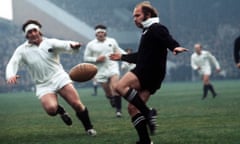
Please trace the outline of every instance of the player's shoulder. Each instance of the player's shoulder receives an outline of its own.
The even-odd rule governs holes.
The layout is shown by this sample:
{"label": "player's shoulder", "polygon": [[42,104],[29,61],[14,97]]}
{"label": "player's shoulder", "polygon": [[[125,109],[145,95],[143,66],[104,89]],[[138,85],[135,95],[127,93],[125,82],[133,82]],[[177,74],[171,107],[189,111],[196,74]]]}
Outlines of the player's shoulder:
{"label": "player's shoulder", "polygon": [[196,52],[195,52],[191,54],[192,59],[193,58],[197,56]]}
{"label": "player's shoulder", "polygon": [[155,23],[151,25],[151,27],[156,28],[168,28],[166,26],[160,23]]}
{"label": "player's shoulder", "polygon": [[18,49],[21,48],[25,47],[29,45],[30,45],[28,41],[26,41],[24,42],[17,47]]}
{"label": "player's shoulder", "polygon": [[159,23],[155,23],[151,25],[149,29],[151,31],[157,33],[169,33],[169,32],[168,28],[164,25]]}
{"label": "player's shoulder", "polygon": [[50,44],[57,43],[57,42],[62,40],[55,38],[42,37],[42,43],[46,44]]}
{"label": "player's shoulder", "polygon": [[15,49],[19,51],[27,47],[31,47],[33,45],[29,43],[27,39],[26,41],[19,45],[19,46]]}
{"label": "player's shoulder", "polygon": [[117,45],[119,43],[116,41],[117,40],[111,37],[106,37],[105,43],[108,44]]}
{"label": "player's shoulder", "polygon": [[55,41],[59,39],[54,38],[42,37],[42,40],[45,41]]}
{"label": "player's shoulder", "polygon": [[211,54],[211,52],[206,50],[202,50],[202,54]]}
{"label": "player's shoulder", "polygon": [[114,42],[112,41],[114,41],[115,43],[116,39],[111,37],[106,37],[106,41]]}
{"label": "player's shoulder", "polygon": [[240,44],[240,36],[238,36],[235,40],[235,42],[239,42]]}
{"label": "player's shoulder", "polygon": [[97,39],[92,39],[94,40],[89,41],[86,46],[87,47],[88,47],[97,43]]}

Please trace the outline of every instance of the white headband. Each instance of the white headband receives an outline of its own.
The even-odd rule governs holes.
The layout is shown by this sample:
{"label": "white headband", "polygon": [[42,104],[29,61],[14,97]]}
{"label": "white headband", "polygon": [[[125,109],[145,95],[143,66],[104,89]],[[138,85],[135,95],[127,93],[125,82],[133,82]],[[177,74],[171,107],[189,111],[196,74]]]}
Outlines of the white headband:
{"label": "white headband", "polygon": [[38,25],[31,23],[32,24],[28,24],[25,29],[25,35],[27,35],[27,32],[30,30],[35,29],[39,31],[40,31],[40,27]]}
{"label": "white headband", "polygon": [[106,29],[97,28],[95,31],[96,33],[101,32],[102,32],[106,33]]}

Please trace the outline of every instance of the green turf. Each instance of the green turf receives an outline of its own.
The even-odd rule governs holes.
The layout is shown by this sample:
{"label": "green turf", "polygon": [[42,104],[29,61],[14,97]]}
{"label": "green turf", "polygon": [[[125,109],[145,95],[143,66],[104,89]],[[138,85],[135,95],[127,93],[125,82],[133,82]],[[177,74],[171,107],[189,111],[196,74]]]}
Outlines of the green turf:
{"label": "green turf", "polygon": [[[67,110],[73,118],[73,127],[65,126],[59,117],[51,117],[47,115],[41,107],[41,105],[33,93],[16,93],[0,94],[0,144],[78,144],[134,144],[138,138],[135,131],[132,126],[126,108],[127,103],[123,101],[123,118],[116,118],[114,111],[110,106],[101,89],[99,89],[99,95],[95,97],[91,95],[93,89],[80,89],[79,91],[82,100],[88,107],[92,121],[98,133],[97,137],[90,137],[85,134],[82,126],[75,116],[73,110],[60,98],[60,102]],[[213,83],[219,95],[214,99],[209,95],[205,100],[201,100],[202,90],[202,86],[200,82],[190,83],[164,83],[161,90],[156,93],[149,101],[148,105],[155,107],[158,111],[158,122],[159,126],[156,135],[151,137],[155,144],[240,144],[240,81],[214,81]]]}

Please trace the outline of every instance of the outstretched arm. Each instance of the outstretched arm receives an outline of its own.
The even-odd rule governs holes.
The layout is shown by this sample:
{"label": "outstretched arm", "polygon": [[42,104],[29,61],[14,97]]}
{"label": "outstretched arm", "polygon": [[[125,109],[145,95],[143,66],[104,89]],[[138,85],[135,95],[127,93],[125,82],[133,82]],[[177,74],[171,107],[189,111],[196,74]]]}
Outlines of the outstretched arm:
{"label": "outstretched arm", "polygon": [[17,83],[17,79],[21,77],[18,75],[14,75],[16,76],[13,76],[7,79],[7,84],[16,84]]}
{"label": "outstretched arm", "polygon": [[77,53],[82,45],[80,42],[73,41],[69,41],[56,39],[50,39],[49,41],[51,45],[51,46],[48,50],[49,52],[58,53]]}
{"label": "outstretched arm", "polygon": [[17,48],[9,61],[6,67],[6,70],[5,75],[7,84],[16,84],[17,80],[17,79],[21,76],[17,75],[17,72],[19,68],[19,67],[22,63],[22,58],[21,49],[19,48]]}
{"label": "outstretched arm", "polygon": [[181,47],[177,47],[173,49],[173,54],[176,55],[179,53],[186,51],[188,51],[188,49]]}
{"label": "outstretched arm", "polygon": [[70,47],[73,49],[78,49],[83,45],[81,43],[77,42],[73,43],[70,43]]}
{"label": "outstretched arm", "polygon": [[218,72],[220,72],[220,65],[215,56],[214,56],[210,53],[208,53],[208,56],[211,62],[215,65],[217,73]]}
{"label": "outstretched arm", "polygon": [[136,63],[138,54],[136,51],[135,53],[127,54],[114,53],[110,55],[110,59],[113,60],[120,60],[125,61],[131,63]]}

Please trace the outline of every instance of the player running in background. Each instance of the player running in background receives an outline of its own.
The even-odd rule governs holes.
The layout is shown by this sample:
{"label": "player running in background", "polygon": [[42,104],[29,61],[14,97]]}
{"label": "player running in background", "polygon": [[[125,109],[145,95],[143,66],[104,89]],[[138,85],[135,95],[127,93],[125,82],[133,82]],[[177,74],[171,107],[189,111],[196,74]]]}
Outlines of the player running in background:
{"label": "player running in background", "polygon": [[90,120],[87,107],[81,102],[78,94],[67,72],[65,72],[60,62],[59,54],[64,52],[67,53],[71,53],[78,52],[81,45],[79,42],[58,40],[59,39],[50,39],[42,36],[41,29],[41,24],[36,20],[28,20],[23,24],[22,29],[24,32],[27,40],[16,49],[10,60],[7,65],[6,70],[6,79],[8,84],[16,84],[19,77],[20,76],[16,74],[19,68],[23,63],[26,66],[33,80],[36,85],[36,96],[40,99],[42,106],[49,116],[55,116],[59,114],[62,119],[66,125],[72,125],[72,121],[70,117],[63,107],[59,105],[58,100],[58,94],[76,111],[76,115],[82,123],[87,133],[92,136],[96,136],[96,131],[94,130]]}
{"label": "player running in background", "polygon": [[191,68],[192,66],[193,70],[197,70],[200,75],[202,76],[203,86],[203,95],[202,99],[204,99],[207,97],[208,91],[209,90],[211,91],[214,98],[218,95],[217,94],[215,91],[213,86],[210,81],[211,71],[211,64],[214,64],[217,72],[220,72],[220,67],[219,63],[216,59],[209,51],[203,50],[201,44],[198,43],[194,45],[195,52],[191,55]]}
{"label": "player running in background", "polygon": [[234,42],[234,60],[236,64],[237,68],[239,68],[240,70],[240,36],[236,38]]}
{"label": "player running in background", "polygon": [[94,64],[98,67],[98,71],[95,77],[97,81],[102,87],[104,91],[107,98],[109,99],[111,106],[116,108],[116,116],[121,118],[122,114],[122,110],[121,112],[122,107],[121,96],[119,96],[119,94],[114,91],[113,87],[117,82],[119,79],[120,75],[119,64],[118,62],[109,60],[109,54],[115,52],[121,52],[125,53],[119,46],[116,40],[107,36],[107,27],[103,25],[97,25],[95,28],[95,32],[96,38],[89,42],[86,46],[86,48],[84,54],[84,60],[85,62],[89,62]]}
{"label": "player running in background", "polygon": [[146,103],[153,93],[154,94],[161,86],[161,84],[164,79],[166,71],[166,65],[168,49],[172,51],[175,55],[180,52],[186,51],[187,49],[180,47],[177,41],[173,39],[169,32],[167,28],[160,23],[157,11],[149,2],[145,1],[136,5],[133,12],[133,18],[136,26],[142,29],[142,33],[140,42],[139,47],[137,52],[129,54],[125,54],[115,53],[110,55],[111,60],[121,60],[136,64],[135,68],[128,72],[120,79],[115,88],[118,93],[126,99],[129,103],[128,107],[128,111],[131,117],[134,126],[138,134],[139,138],[138,144],[151,144],[153,143],[150,138],[147,127],[148,126],[151,134],[154,134],[156,129],[156,123],[157,111],[148,107]]}
{"label": "player running in background", "polygon": [[97,96],[98,94],[98,83],[96,79],[95,80],[95,76],[92,80],[93,91],[92,96]]}

